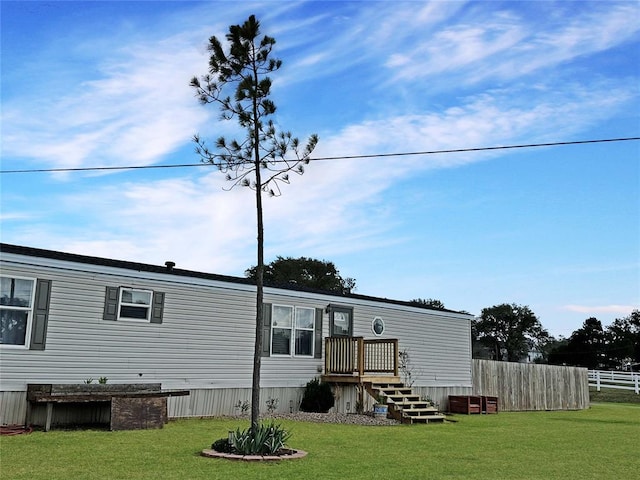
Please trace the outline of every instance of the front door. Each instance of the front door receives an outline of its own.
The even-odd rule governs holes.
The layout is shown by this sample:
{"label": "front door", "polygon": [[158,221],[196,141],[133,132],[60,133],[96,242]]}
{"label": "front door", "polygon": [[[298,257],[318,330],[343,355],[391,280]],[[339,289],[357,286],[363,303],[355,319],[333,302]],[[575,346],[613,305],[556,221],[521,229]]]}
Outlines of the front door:
{"label": "front door", "polygon": [[349,337],[353,336],[353,308],[330,305],[330,337]]}

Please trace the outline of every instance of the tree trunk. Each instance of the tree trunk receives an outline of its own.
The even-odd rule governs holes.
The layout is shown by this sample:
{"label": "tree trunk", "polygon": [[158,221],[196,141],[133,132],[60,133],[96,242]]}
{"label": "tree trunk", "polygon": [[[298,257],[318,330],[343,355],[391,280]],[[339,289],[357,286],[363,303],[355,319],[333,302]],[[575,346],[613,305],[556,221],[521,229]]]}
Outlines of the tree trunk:
{"label": "tree trunk", "polygon": [[[263,301],[264,259],[264,232],[262,198],[262,189],[260,165],[258,110],[257,100],[254,96],[253,103],[254,162],[256,179],[256,202],[257,224],[257,260],[256,283],[256,311],[254,355],[252,381],[251,412],[251,424],[252,436],[255,436],[259,424],[260,408],[260,379],[262,347]],[[256,67],[254,63],[253,73],[254,77],[254,85],[258,85],[258,77]]]}
{"label": "tree trunk", "polygon": [[[263,297],[264,255],[264,240],[262,208],[261,189],[257,187],[256,192],[257,218],[258,233],[257,240],[258,244],[256,286],[256,314],[254,355],[252,381],[251,412],[251,426],[252,432],[256,432],[259,424],[260,406],[260,378],[262,349]],[[260,177],[259,166],[256,175],[258,181]]]}

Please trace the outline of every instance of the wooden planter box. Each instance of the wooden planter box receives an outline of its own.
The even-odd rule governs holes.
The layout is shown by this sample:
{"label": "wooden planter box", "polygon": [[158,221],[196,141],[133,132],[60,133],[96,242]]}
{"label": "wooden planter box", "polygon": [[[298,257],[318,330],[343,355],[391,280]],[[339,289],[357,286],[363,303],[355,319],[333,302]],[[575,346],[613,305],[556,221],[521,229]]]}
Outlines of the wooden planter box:
{"label": "wooden planter box", "polygon": [[498,397],[494,396],[481,396],[482,406],[482,413],[489,414],[498,414]]}
{"label": "wooden planter box", "polygon": [[482,400],[480,396],[469,396],[449,395],[449,412],[453,413],[472,414],[480,414],[482,411]]}

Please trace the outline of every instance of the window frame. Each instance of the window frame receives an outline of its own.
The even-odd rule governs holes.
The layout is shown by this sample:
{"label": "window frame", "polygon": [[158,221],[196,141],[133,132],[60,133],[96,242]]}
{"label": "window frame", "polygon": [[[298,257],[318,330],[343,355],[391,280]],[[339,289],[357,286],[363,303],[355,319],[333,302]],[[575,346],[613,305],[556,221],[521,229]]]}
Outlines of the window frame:
{"label": "window frame", "polygon": [[[146,289],[140,288],[121,286],[118,293],[117,321],[128,321],[140,323],[151,323],[152,312],[153,308],[154,291]],[[149,295],[149,303],[145,304],[140,304],[129,302],[123,302],[123,295],[125,291],[130,291],[134,293],[144,293]],[[144,306],[147,308],[146,317],[144,318],[127,317],[122,315],[122,306],[129,307],[136,307],[140,308]]]}
{"label": "window frame", "polygon": [[[340,305],[330,304],[327,308],[329,312],[329,337],[349,338],[353,338],[354,318],[354,308]],[[348,315],[349,321],[348,327],[346,333],[336,333],[336,328],[337,324],[336,319],[336,313],[344,314]]]}
{"label": "window frame", "polygon": [[[270,357],[281,357],[290,358],[294,357],[315,359],[315,345],[316,323],[315,319],[316,309],[312,307],[305,307],[293,305],[275,304],[271,304],[271,320],[269,341],[270,353]],[[275,353],[273,344],[274,332],[275,329],[290,330],[289,347],[289,353]],[[296,353],[296,331],[311,332],[310,338],[310,354],[300,354]],[[285,327],[275,324],[274,317],[274,312],[276,308],[286,308],[291,309],[292,313],[291,323],[291,327]],[[297,327],[297,312],[302,310],[307,310],[311,312],[311,328]]]}
{"label": "window frame", "polygon": [[[291,305],[275,304],[271,304],[271,317],[270,340],[269,338],[270,346],[271,356],[278,357],[289,357],[293,356],[293,351],[291,345],[294,331],[295,315],[295,307]],[[289,353],[275,353],[274,350],[273,339],[274,341],[274,330],[290,330],[289,345]],[[274,313],[276,308],[284,308],[291,309],[291,325],[288,327],[284,327],[280,325],[276,325],[276,321]]]}
{"label": "window frame", "polygon": [[[311,358],[315,358],[315,318],[316,312],[315,308],[307,307],[300,307],[296,306],[294,309],[294,329],[292,333],[292,348],[293,356],[298,357]],[[312,332],[309,338],[310,344],[310,354],[298,354],[296,351],[296,341],[297,337],[296,334],[298,331],[307,332]],[[297,315],[298,311],[303,311],[301,310],[306,310],[311,311],[311,328],[306,328],[302,327],[298,328],[297,323],[298,316]]]}
{"label": "window frame", "polygon": [[33,324],[33,319],[35,308],[37,282],[37,278],[29,277],[25,277],[18,275],[5,275],[0,275],[0,278],[6,278],[14,280],[22,280],[31,281],[32,285],[29,303],[30,303],[29,307],[22,307],[6,305],[0,305],[0,309],[16,311],[26,311],[27,315],[25,329],[25,335],[24,344],[16,344],[0,343],[0,348],[15,349],[22,349],[26,350],[30,349]]}

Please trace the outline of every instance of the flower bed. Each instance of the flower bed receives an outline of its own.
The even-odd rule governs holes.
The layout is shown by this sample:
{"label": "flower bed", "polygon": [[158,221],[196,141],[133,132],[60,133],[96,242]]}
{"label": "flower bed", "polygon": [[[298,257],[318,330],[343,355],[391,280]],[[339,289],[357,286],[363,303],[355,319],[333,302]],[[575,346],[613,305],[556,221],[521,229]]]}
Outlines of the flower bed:
{"label": "flower bed", "polygon": [[269,455],[265,456],[257,455],[240,455],[236,454],[219,452],[212,449],[206,449],[201,452],[202,456],[213,458],[222,458],[230,460],[243,461],[276,461],[296,459],[302,458],[306,456],[307,452],[301,450],[287,449],[282,449],[279,453],[279,455]]}

